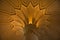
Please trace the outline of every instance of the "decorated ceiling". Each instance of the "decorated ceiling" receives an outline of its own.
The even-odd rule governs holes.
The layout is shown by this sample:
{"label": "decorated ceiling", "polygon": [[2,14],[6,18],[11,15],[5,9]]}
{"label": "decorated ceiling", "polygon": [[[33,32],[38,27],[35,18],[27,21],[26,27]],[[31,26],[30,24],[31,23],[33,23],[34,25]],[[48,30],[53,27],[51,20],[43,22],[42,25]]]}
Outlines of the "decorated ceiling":
{"label": "decorated ceiling", "polygon": [[[32,27],[33,32],[32,32],[35,37],[34,36],[33,40],[51,40],[49,39],[54,40],[58,40],[59,37],[60,39],[60,22],[59,24],[60,20],[59,17],[60,19],[60,0],[0,0],[0,31],[1,39],[4,40],[24,40],[25,35],[24,34],[24,33],[26,29],[24,29],[26,26],[27,24],[27,30],[28,28],[31,29]],[[33,28],[36,26],[36,29]],[[29,38],[30,38],[29,34],[28,37]],[[30,27],[29,25],[30,23]],[[35,35],[34,33],[35,31]],[[33,37],[32,35],[31,37]]]}

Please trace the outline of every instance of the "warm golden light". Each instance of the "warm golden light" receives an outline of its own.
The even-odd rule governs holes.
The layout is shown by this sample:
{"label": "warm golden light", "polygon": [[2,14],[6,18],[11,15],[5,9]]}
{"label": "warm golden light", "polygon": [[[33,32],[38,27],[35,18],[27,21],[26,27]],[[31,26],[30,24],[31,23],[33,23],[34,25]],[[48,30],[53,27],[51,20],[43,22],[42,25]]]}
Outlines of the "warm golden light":
{"label": "warm golden light", "polygon": [[32,17],[29,17],[29,24],[32,24]]}
{"label": "warm golden light", "polygon": [[0,40],[59,40],[60,38],[60,24],[59,26],[60,22],[60,0],[0,0]]}

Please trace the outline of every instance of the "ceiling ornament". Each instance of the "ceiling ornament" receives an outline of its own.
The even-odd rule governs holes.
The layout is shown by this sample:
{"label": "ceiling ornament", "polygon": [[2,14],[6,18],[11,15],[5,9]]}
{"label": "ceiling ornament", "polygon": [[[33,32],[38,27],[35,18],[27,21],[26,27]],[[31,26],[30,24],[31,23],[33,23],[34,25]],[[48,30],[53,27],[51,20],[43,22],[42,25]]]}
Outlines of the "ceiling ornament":
{"label": "ceiling ornament", "polygon": [[31,3],[33,7],[36,7],[38,4],[40,9],[44,9],[48,7],[50,6],[48,5],[50,5],[56,1],[57,0],[51,0],[53,1],[49,0],[19,0],[20,6],[21,9],[21,5],[25,5],[23,6],[28,7],[29,4]]}

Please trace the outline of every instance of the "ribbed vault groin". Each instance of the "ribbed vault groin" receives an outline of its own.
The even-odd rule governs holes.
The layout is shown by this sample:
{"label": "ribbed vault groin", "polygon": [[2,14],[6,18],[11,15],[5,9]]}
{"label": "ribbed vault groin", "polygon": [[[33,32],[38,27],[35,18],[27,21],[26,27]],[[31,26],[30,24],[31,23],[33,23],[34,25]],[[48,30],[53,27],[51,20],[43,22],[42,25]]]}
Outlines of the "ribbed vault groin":
{"label": "ribbed vault groin", "polygon": [[[0,0],[0,40],[25,40],[26,36],[27,38],[30,38],[32,40],[60,40],[60,0],[45,0],[47,1],[43,0]],[[30,35],[29,33],[28,35],[26,31],[26,35],[25,37],[25,30],[27,29],[23,29],[27,26],[26,25],[30,24],[30,23],[35,25],[37,27],[33,28],[32,29],[32,34],[30,31]],[[27,28],[28,26],[27,30],[29,28],[30,29],[28,25]]]}

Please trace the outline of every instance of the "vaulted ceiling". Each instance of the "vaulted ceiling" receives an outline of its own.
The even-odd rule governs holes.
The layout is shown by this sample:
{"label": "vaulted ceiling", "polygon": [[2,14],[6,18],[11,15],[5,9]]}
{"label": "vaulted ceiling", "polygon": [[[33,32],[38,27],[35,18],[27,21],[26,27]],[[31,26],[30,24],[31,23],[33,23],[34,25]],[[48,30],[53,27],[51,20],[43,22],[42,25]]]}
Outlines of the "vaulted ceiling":
{"label": "vaulted ceiling", "polygon": [[30,24],[35,24],[37,29],[39,29],[37,31],[35,30],[37,35],[41,35],[37,38],[40,38],[40,40],[51,40],[49,39],[54,40],[58,40],[60,37],[60,0],[0,0],[0,30],[1,40],[24,40],[24,29],[25,25]]}

